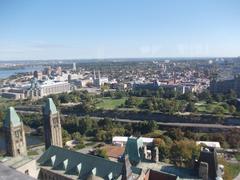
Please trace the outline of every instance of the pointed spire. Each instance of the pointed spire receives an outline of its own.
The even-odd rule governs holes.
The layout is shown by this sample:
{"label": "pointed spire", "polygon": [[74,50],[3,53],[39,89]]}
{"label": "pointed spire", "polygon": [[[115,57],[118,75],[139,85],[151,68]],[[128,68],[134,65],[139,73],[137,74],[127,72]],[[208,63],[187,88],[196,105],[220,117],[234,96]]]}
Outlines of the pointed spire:
{"label": "pointed spire", "polygon": [[93,73],[94,73],[93,79],[97,79],[96,78],[95,68]]}
{"label": "pointed spire", "polygon": [[9,107],[6,114],[3,124],[4,127],[9,128],[11,126],[17,126],[21,125],[21,121],[14,108],[13,107]]}
{"label": "pointed spire", "polygon": [[98,74],[98,78],[100,79],[101,78],[100,71],[99,69]]}
{"label": "pointed spire", "polygon": [[54,114],[57,113],[57,110],[55,105],[52,99],[53,98],[48,98],[48,99],[45,105],[43,113],[46,115],[50,114]]}

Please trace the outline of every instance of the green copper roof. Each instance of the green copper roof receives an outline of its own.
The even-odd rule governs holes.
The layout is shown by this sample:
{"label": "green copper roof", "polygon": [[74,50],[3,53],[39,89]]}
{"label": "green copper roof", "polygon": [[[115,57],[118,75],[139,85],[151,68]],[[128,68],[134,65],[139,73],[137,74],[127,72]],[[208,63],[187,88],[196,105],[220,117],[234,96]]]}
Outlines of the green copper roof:
{"label": "green copper roof", "polygon": [[55,105],[52,99],[53,98],[48,98],[48,99],[45,105],[44,110],[44,114],[53,114],[57,113],[57,110]]}
{"label": "green copper roof", "polygon": [[[121,175],[123,164],[121,163],[111,161],[106,159],[91,155],[87,154],[84,154],[55,146],[50,146],[44,153],[37,161],[42,167],[47,166],[45,167],[50,167],[52,170],[61,172],[64,174],[72,176],[74,180],[75,179],[79,178],[80,179],[87,179],[88,176],[94,175],[102,178],[107,180],[110,175],[113,179],[117,179]],[[133,168],[133,171],[139,173],[140,175],[141,171],[139,168]]]}
{"label": "green copper roof", "polygon": [[130,137],[129,137],[127,142],[126,144],[125,153],[128,154],[129,158],[130,161],[132,162],[139,163],[141,160],[140,148],[144,147],[143,146],[143,142],[142,138]]}
{"label": "green copper roof", "polygon": [[6,114],[3,124],[4,127],[10,127],[11,125],[13,126],[17,126],[21,125],[21,121],[14,108],[13,107],[9,107]]}

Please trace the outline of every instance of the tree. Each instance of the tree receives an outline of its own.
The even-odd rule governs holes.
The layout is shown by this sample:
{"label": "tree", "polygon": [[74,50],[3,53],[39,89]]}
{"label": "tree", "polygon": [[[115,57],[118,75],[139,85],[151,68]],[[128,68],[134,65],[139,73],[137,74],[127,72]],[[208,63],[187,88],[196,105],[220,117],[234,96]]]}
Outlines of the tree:
{"label": "tree", "polygon": [[167,158],[169,157],[169,155],[170,145],[166,145],[166,144],[163,139],[159,138],[155,138],[154,141],[154,145],[158,147],[159,151],[159,160],[162,161]]}
{"label": "tree", "polygon": [[65,94],[61,94],[59,97],[60,103],[66,103],[70,102],[70,96],[68,94],[64,93]]}
{"label": "tree", "polygon": [[149,120],[147,123],[147,129],[148,133],[152,132],[158,128],[157,122],[153,120]]}
{"label": "tree", "polygon": [[98,154],[96,155],[105,159],[109,159],[108,158],[107,152],[105,148],[101,148],[103,149],[97,149],[96,154]]}
{"label": "tree", "polygon": [[240,129],[233,129],[229,131],[225,134],[225,137],[227,141],[230,146],[230,148],[236,148],[234,149],[240,148],[240,142],[239,144],[240,140]]}
{"label": "tree", "polygon": [[63,143],[64,145],[67,141],[71,140],[71,135],[64,129],[62,129],[62,137]]}
{"label": "tree", "polygon": [[105,130],[109,130],[113,127],[113,123],[111,119],[109,118],[105,118],[98,121],[98,126],[104,129]]}
{"label": "tree", "polygon": [[82,135],[78,132],[74,132],[72,135],[72,139],[76,140],[79,144],[83,144],[84,142]]}
{"label": "tree", "polygon": [[206,103],[211,103],[212,102],[212,98],[211,94],[208,90],[204,90],[203,92],[198,95],[199,99],[199,100],[204,101],[208,102]]}
{"label": "tree", "polygon": [[178,141],[183,139],[184,138],[184,134],[181,130],[180,128],[172,128],[174,129],[170,129],[166,132],[163,134],[169,137],[173,140],[177,140]]}
{"label": "tree", "polygon": [[189,102],[186,107],[186,111],[189,112],[195,112],[196,110],[195,104],[193,102]]}
{"label": "tree", "polygon": [[236,99],[237,97],[237,93],[233,90],[231,89],[228,95],[227,94],[228,98],[229,99]]}
{"label": "tree", "polygon": [[170,150],[170,158],[173,163],[178,166],[193,167],[193,160],[198,159],[200,152],[200,147],[196,145],[197,144],[193,141],[185,140],[179,140],[181,141],[176,141],[173,145]]}
{"label": "tree", "polygon": [[172,98],[175,98],[177,94],[177,92],[172,88],[167,88],[169,89],[165,90],[165,92],[163,96],[165,98],[170,98],[168,99]]}
{"label": "tree", "polygon": [[96,140],[99,141],[106,141],[107,137],[106,134],[107,136],[107,132],[104,130],[99,130],[96,134]]}
{"label": "tree", "polygon": [[224,114],[225,110],[224,107],[220,106],[216,106],[213,111],[214,114],[216,114],[220,115]]}
{"label": "tree", "polygon": [[120,99],[124,97],[125,95],[123,91],[116,91],[115,93],[115,97],[116,99]]}
{"label": "tree", "polygon": [[230,105],[229,108],[229,112],[231,113],[235,113],[236,111],[236,107],[234,105]]}
{"label": "tree", "polygon": [[125,102],[126,107],[131,108],[138,107],[140,103],[141,102],[139,98],[132,96],[130,96]]}

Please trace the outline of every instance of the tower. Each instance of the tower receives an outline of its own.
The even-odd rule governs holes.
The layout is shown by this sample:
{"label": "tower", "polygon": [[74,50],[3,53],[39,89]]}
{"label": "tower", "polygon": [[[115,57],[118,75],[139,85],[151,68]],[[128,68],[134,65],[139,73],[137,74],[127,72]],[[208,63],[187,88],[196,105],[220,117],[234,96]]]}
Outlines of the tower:
{"label": "tower", "polygon": [[98,72],[98,77],[100,81],[101,78],[100,69]]}
{"label": "tower", "polygon": [[48,98],[48,99],[43,109],[44,127],[45,145],[46,149],[52,145],[62,147],[62,135],[61,128],[60,115],[56,108],[56,107],[52,99],[53,98]]}
{"label": "tower", "polygon": [[95,80],[96,79],[96,75],[95,70],[94,68],[93,75],[93,79]]}
{"label": "tower", "polygon": [[76,63],[73,63],[73,69],[71,70],[76,71]]}
{"label": "tower", "polygon": [[9,108],[7,111],[3,124],[5,137],[6,149],[7,154],[14,157],[17,156],[23,156],[27,155],[27,148],[25,134],[23,124],[13,107],[9,107]]}

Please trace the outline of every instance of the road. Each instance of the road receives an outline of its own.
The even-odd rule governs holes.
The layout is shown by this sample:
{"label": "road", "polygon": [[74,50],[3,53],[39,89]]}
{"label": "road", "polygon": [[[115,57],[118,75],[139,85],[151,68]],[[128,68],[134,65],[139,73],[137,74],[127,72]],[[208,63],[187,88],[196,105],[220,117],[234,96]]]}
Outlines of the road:
{"label": "road", "polygon": [[[190,127],[207,128],[224,129],[232,129],[236,128],[240,129],[240,126],[234,126],[218,124],[209,124],[193,123],[169,123],[161,122],[157,122],[158,125],[163,126],[170,127],[168,126],[177,127]],[[118,122],[135,123],[140,123],[144,121],[140,120],[124,119],[115,118],[112,120]],[[97,120],[104,119],[101,117],[95,117],[91,116],[90,118],[92,118]],[[63,115],[66,116],[68,115]]]}
{"label": "road", "polygon": [[[173,123],[161,122],[157,122],[158,125],[168,127],[187,127],[200,128],[204,128],[221,129],[236,129],[234,128],[240,129],[240,126],[228,125],[216,124],[212,124],[194,123],[177,123],[179,122]],[[113,118],[113,121],[119,122],[134,123],[140,123],[144,121],[140,120],[126,119]],[[17,110],[17,112],[29,114],[35,113],[39,113],[40,112],[32,111],[27,111],[15,109]],[[91,116],[89,117],[97,120],[103,119],[103,117],[99,117]],[[64,114],[63,116],[68,116],[68,114]],[[85,116],[80,116],[83,117]]]}

